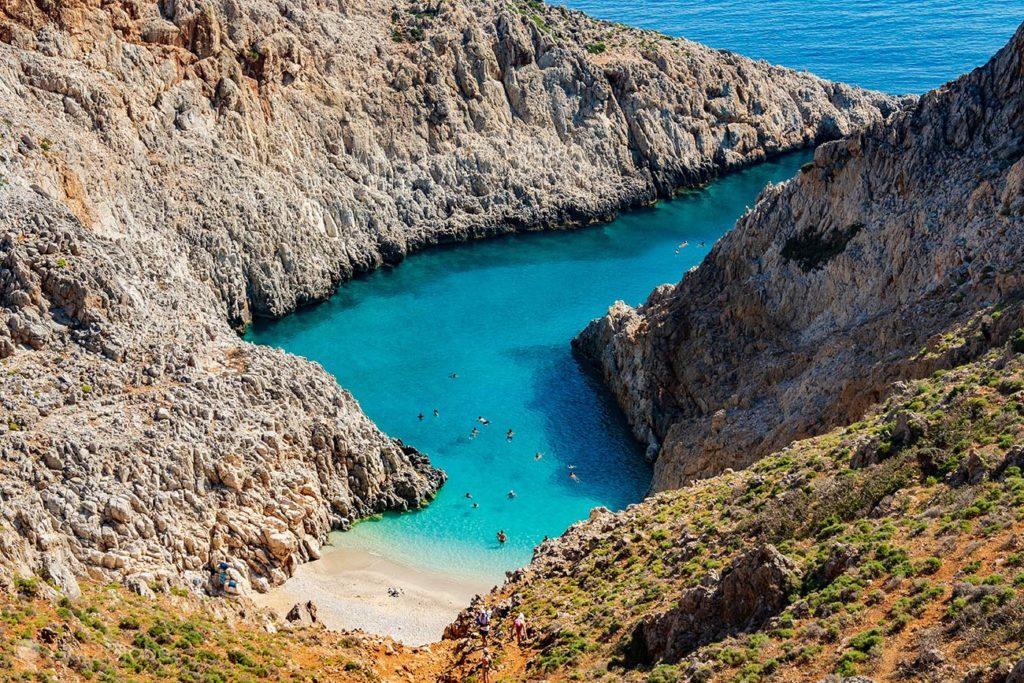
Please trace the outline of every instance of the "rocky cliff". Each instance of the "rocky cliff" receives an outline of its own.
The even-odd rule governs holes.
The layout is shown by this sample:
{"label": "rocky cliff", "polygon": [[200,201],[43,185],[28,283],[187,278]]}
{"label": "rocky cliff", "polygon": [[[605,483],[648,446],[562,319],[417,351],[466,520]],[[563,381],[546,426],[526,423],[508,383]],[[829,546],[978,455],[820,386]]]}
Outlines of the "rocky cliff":
{"label": "rocky cliff", "polygon": [[[791,182],[765,190],[757,203],[715,247],[703,263],[675,286],[662,286],[637,310],[618,302],[575,340],[576,348],[596,362],[656,464],[654,487],[665,490],[729,468],[743,467],[791,441],[856,419],[898,379],[919,376],[977,354],[1005,337],[1007,322],[997,323],[1000,305],[1020,297],[1024,251],[1024,28],[988,64],[927,95],[895,118],[816,149],[814,160]],[[968,340],[948,331],[984,311],[993,313],[978,320],[979,335]]]}
{"label": "rocky cliff", "polygon": [[381,434],[322,369],[292,356],[241,342],[233,331],[258,315],[280,315],[327,296],[339,282],[425,245],[515,230],[584,223],[775,153],[844,134],[893,112],[899,101],[692,44],[596,21],[537,3],[274,2],[263,0],[68,1],[11,0],[0,4],[0,550],[14,571],[38,571],[74,591],[74,574],[139,575],[141,586],[205,577],[210,565],[227,558],[257,588],[282,580],[296,563],[314,557],[327,530],[368,512],[417,506],[429,498],[442,479],[421,454]]}
{"label": "rocky cliff", "polygon": [[[1024,403],[1024,328],[977,360],[914,381],[897,383],[890,397],[852,425],[791,444],[743,470],[723,472],[683,488],[661,492],[618,513],[596,508],[588,519],[536,548],[533,562],[479,602],[494,609],[488,641],[495,680],[606,680],[669,683],[688,681],[815,681],[819,683],[865,683],[885,681],[1020,683],[1024,678]],[[447,633],[455,646],[455,671],[466,677],[481,661],[481,640],[468,609]],[[521,646],[512,637],[512,619],[524,613],[529,631]],[[1007,308],[1001,318],[1021,316],[1020,305]],[[970,337],[977,331],[954,329]]]}

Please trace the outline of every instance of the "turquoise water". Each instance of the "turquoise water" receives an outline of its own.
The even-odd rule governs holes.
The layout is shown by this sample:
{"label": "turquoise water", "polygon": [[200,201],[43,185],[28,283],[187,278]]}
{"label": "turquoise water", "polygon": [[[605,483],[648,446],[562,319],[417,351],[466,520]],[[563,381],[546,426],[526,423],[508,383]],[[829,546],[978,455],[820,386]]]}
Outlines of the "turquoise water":
{"label": "turquoise water", "polygon": [[1024,18],[1024,0],[774,0],[564,0],[564,4],[605,19],[656,30],[798,69],[807,69],[819,75],[893,93],[919,93],[938,86],[983,63],[1006,42]]}
{"label": "turquoise water", "polygon": [[[409,564],[493,580],[529,560],[532,547],[546,535],[556,535],[597,505],[618,509],[643,497],[651,474],[612,401],[570,355],[569,339],[617,298],[636,305],[658,284],[677,281],[684,271],[697,264],[768,182],[789,178],[809,155],[798,154],[730,176],[683,198],[630,213],[605,226],[575,232],[524,235],[430,251],[342,287],[330,301],[277,322],[257,324],[248,337],[317,360],[358,398],[367,414],[385,430],[428,453],[450,480],[427,510],[361,523],[338,539],[340,545],[369,550]],[[923,92],[983,62],[1011,36],[1024,12],[1022,0],[981,2],[816,0],[765,0],[755,3],[726,0],[569,0],[570,5],[606,18],[662,31],[888,92]],[[503,528],[510,539],[502,547],[494,537]],[[475,420],[481,414],[492,422],[486,427]]]}
{"label": "turquoise water", "polygon": [[[366,413],[385,431],[425,451],[450,477],[437,498],[426,510],[360,523],[339,538],[339,544],[370,550],[403,562],[498,580],[504,571],[527,563],[533,547],[546,535],[556,535],[600,504],[615,509],[639,500],[648,488],[651,473],[614,404],[571,355],[569,339],[618,298],[636,305],[658,284],[675,281],[700,260],[767,183],[792,176],[809,155],[797,154],[735,174],[687,196],[628,214],[607,225],[579,231],[521,235],[414,254],[397,268],[385,269],[343,286],[330,301],[279,321],[255,325],[248,338],[317,360],[357,397]],[[499,528],[509,535],[504,547],[495,540]],[[478,415],[490,420],[490,426],[477,423]],[[469,438],[475,426],[480,436]]]}

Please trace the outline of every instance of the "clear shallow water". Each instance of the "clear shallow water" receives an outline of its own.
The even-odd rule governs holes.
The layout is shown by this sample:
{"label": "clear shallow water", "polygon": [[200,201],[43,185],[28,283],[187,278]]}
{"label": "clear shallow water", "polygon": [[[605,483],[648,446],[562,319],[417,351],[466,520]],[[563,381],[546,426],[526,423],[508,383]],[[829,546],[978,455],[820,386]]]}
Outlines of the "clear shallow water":
{"label": "clear shallow water", "polygon": [[[407,564],[498,580],[504,571],[528,563],[532,549],[545,535],[556,535],[600,504],[615,509],[640,500],[648,488],[651,473],[613,402],[572,357],[568,340],[618,298],[637,305],[660,283],[677,281],[687,269],[697,264],[769,181],[777,182],[792,176],[809,155],[795,154],[728,177],[679,199],[629,213],[609,224],[580,231],[521,235],[414,254],[397,268],[382,270],[346,285],[329,301],[276,322],[256,324],[247,337],[252,341],[277,346],[318,361],[358,398],[364,410],[381,428],[428,453],[450,478],[435,501],[423,511],[363,522],[334,540],[341,545],[376,552]],[[503,547],[495,541],[499,528],[510,538]],[[569,479],[569,466],[574,464],[578,480]],[[489,427],[476,422],[478,415],[491,420]],[[505,434],[510,427],[516,433],[510,443]],[[481,432],[471,440],[473,426]]]}
{"label": "clear shallow water", "polygon": [[[338,544],[379,553],[399,562],[497,581],[503,571],[528,562],[533,545],[585,516],[596,504],[618,509],[643,497],[651,474],[613,403],[570,355],[569,339],[617,298],[636,305],[659,283],[677,281],[685,270],[696,265],[769,181],[791,177],[808,155],[795,155],[720,180],[701,192],[626,215],[605,226],[576,232],[526,235],[430,251],[345,286],[330,301],[277,322],[257,325],[248,335],[252,341],[275,345],[318,361],[358,398],[367,414],[386,431],[427,452],[449,475],[449,482],[427,510],[361,523],[335,539]],[[600,17],[654,29],[833,78],[894,93],[924,92],[982,63],[1009,39],[1024,14],[1024,1],[955,2],[951,0],[762,0],[568,0],[568,5]],[[510,535],[504,547],[494,540],[498,528]],[[570,481],[568,465],[575,466],[579,481]],[[486,427],[475,422],[479,414],[492,420]],[[504,436],[509,427],[516,432],[511,444]],[[468,438],[474,425],[481,430],[477,439]],[[690,242],[676,255],[677,243]]]}
{"label": "clear shallow water", "polygon": [[893,93],[920,93],[938,86],[983,63],[1010,38],[1024,18],[1024,0],[765,0],[558,0],[564,4],[597,17],[678,36],[794,68],[809,70],[821,76]]}

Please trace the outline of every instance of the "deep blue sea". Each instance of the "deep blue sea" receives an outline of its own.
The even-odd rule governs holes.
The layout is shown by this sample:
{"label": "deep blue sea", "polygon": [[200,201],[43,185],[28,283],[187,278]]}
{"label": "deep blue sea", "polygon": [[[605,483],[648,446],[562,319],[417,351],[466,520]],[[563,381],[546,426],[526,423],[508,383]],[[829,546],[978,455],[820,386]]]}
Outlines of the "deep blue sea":
{"label": "deep blue sea", "polygon": [[[532,547],[546,535],[556,535],[597,505],[618,509],[643,497],[651,474],[612,401],[570,355],[569,339],[618,298],[636,305],[658,284],[676,281],[700,260],[768,182],[788,179],[809,156],[797,154],[738,173],[675,200],[626,214],[609,224],[580,231],[517,236],[429,251],[346,285],[329,301],[276,322],[256,324],[248,339],[277,346],[318,361],[358,398],[366,413],[386,431],[423,450],[449,474],[449,482],[426,510],[360,523],[338,540],[339,545],[369,550],[407,564],[499,581],[503,571],[528,562]],[[979,64],[1004,43],[1024,13],[1024,2],[895,2],[763,0],[757,3],[716,0],[572,0],[571,5],[603,17],[680,35],[889,92],[921,92]],[[495,541],[499,528],[509,536],[504,546]]]}
{"label": "deep blue sea", "polygon": [[982,64],[1009,39],[1024,17],[1024,0],[756,0],[566,0],[563,4],[598,17],[686,38],[797,69],[806,69],[825,77],[892,93],[922,93]]}

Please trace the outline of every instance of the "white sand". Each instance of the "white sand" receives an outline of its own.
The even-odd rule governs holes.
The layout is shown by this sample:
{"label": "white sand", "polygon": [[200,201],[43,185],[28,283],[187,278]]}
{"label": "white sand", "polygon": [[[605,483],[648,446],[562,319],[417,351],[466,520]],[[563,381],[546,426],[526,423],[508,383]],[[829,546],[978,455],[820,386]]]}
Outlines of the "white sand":
{"label": "white sand", "polygon": [[[301,565],[289,581],[266,594],[253,596],[257,605],[270,608],[283,617],[294,604],[311,600],[317,604],[319,618],[327,628],[339,630],[360,629],[369,633],[390,636],[407,645],[423,645],[440,639],[446,627],[475,595],[489,591],[493,586],[478,579],[449,576],[442,573],[406,566],[375,554],[350,548],[325,546],[321,560]],[[402,592],[395,598],[388,594],[389,586]]]}

